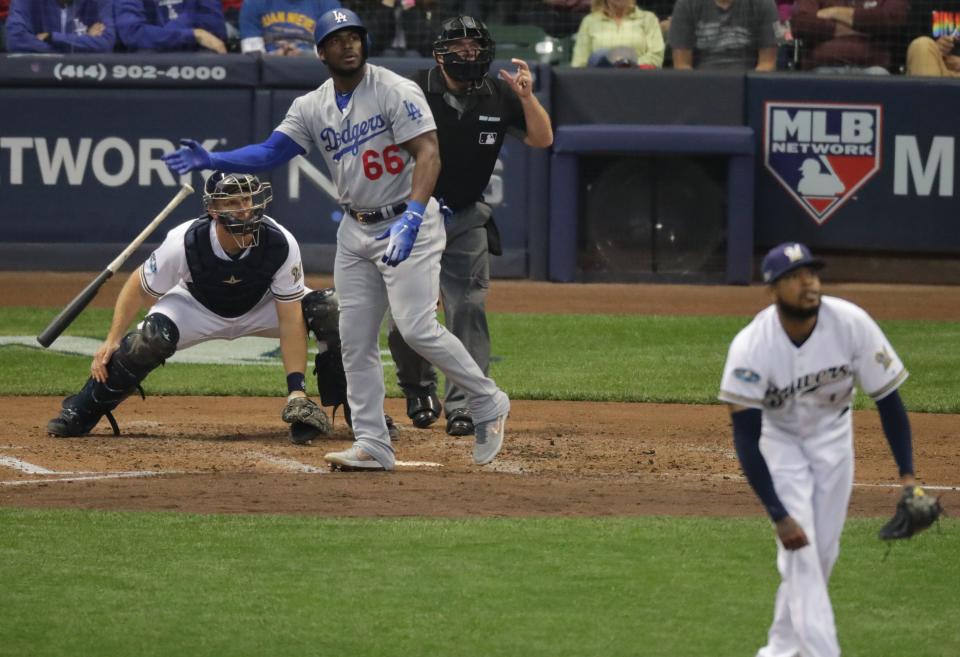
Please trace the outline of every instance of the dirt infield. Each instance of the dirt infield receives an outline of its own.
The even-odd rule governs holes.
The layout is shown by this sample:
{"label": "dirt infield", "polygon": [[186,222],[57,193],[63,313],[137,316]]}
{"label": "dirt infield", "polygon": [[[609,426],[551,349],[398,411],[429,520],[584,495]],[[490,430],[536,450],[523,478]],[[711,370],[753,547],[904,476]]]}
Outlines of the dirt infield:
{"label": "dirt infield", "polygon": [[[441,516],[758,515],[762,511],[741,476],[732,448],[726,412],[721,406],[702,406],[528,401],[515,401],[504,451],[494,464],[479,469],[470,463],[471,439],[451,439],[440,426],[418,431],[404,418],[401,400],[387,399],[387,411],[400,421],[403,433],[396,446],[400,463],[395,473],[328,473],[323,466],[323,453],[349,445],[349,433],[340,418],[333,436],[301,448],[289,444],[279,417],[281,398],[154,397],[127,400],[117,414],[125,435],[115,439],[104,422],[86,439],[61,440],[48,437],[43,428],[60,403],[56,398],[2,397],[0,401],[4,422],[0,429],[0,506],[167,510],[243,513],[300,513],[343,516]],[[753,314],[767,302],[760,289],[710,286],[576,285],[495,281],[488,306],[495,312],[580,312],[675,314]],[[855,413],[857,480],[851,510],[856,515],[888,515],[896,498],[894,466],[874,412]],[[958,319],[960,288],[850,285],[827,287],[827,291],[863,304],[878,318]],[[919,478],[928,485],[950,487],[959,486],[960,446],[952,437],[958,416],[913,414]],[[62,305],[84,286],[90,276],[58,274],[0,274],[1,305]],[[119,280],[99,295],[97,305],[111,305]],[[314,288],[328,281],[310,279]]]}

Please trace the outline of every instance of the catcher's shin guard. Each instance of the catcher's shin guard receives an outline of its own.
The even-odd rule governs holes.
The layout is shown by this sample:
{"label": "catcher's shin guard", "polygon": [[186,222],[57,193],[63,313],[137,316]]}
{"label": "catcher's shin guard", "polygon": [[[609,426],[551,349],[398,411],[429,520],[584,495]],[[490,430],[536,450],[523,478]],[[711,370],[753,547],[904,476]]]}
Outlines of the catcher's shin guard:
{"label": "catcher's shin guard", "polygon": [[50,434],[61,437],[83,436],[93,429],[102,417],[106,415],[115,435],[120,435],[119,428],[111,413],[122,401],[139,388],[141,383],[151,371],[160,365],[176,351],[176,345],[179,339],[179,332],[175,324],[163,314],[153,314],[146,317],[139,329],[126,335],[107,366],[107,379],[104,384],[90,378],[78,393],[65,399],[60,414],[48,422],[47,429]]}
{"label": "catcher's shin guard", "polygon": [[347,387],[345,373],[342,361],[342,351],[340,345],[333,346],[328,344],[328,349],[316,355],[314,373],[317,377],[318,389],[322,406],[333,407],[335,416],[337,407],[343,405],[343,411],[347,424],[352,426],[352,416],[347,397]]}

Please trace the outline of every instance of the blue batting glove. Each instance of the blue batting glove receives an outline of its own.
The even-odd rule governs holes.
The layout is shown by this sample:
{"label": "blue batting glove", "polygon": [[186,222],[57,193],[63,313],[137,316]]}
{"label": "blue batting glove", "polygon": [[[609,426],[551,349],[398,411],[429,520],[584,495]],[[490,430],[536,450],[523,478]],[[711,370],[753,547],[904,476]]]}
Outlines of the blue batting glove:
{"label": "blue batting glove", "polygon": [[180,175],[193,171],[213,168],[209,151],[205,150],[199,142],[189,139],[180,139],[181,147],[172,153],[161,156],[168,169],[175,174]]}
{"label": "blue batting glove", "polygon": [[[396,266],[405,260],[410,254],[416,240],[423,217],[422,212],[417,212],[415,207],[404,212],[400,218],[392,224],[389,228],[375,239],[380,240],[390,238],[381,261],[390,266]],[[408,203],[408,207],[421,204]]]}

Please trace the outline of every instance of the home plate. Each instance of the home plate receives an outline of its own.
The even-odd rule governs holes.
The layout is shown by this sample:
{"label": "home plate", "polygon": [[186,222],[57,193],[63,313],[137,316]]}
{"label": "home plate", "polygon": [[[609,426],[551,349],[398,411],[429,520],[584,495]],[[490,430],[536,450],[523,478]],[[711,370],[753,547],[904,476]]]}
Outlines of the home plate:
{"label": "home plate", "polygon": [[438,468],[442,467],[442,464],[434,462],[420,461],[396,461],[394,465],[400,467],[423,468]]}

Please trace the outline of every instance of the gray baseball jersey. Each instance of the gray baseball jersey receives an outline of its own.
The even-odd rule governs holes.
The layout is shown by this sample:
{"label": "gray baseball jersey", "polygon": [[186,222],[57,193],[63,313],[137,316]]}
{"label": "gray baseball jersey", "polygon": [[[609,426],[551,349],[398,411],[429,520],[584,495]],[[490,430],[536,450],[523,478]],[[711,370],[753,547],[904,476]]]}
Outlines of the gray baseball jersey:
{"label": "gray baseball jersey", "polygon": [[367,71],[343,112],[337,106],[332,78],[317,89],[294,100],[286,116],[277,129],[287,135],[308,152],[316,145],[323,156],[339,192],[339,203],[357,210],[366,210],[387,207],[406,201],[410,192],[415,162],[410,154],[398,145],[437,128],[422,91],[416,83],[384,68],[367,63]]}

